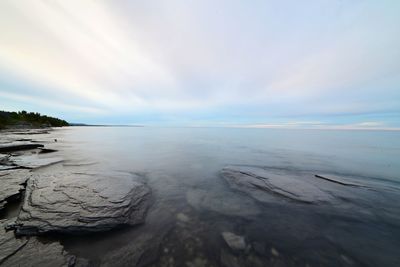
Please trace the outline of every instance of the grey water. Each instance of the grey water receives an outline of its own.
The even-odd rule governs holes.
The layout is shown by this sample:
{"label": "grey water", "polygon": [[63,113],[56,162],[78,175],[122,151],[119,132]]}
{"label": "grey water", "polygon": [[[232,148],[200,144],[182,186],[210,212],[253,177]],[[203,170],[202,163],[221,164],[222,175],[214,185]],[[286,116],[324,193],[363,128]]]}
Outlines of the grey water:
{"label": "grey water", "polygon": [[[146,249],[143,266],[252,266],[400,266],[400,131],[369,131],[215,128],[110,127],[68,127],[53,131],[49,138],[55,138],[59,141],[54,145],[65,159],[64,168],[82,171],[96,170],[129,172],[142,175],[152,190],[153,200],[144,225],[124,228],[104,234],[78,237],[60,237],[67,250],[90,259],[94,266],[101,262],[102,255],[125,247],[129,250]],[[226,165],[247,165],[288,170],[292,172],[328,173],[348,177],[373,186],[372,190],[364,190],[357,193],[357,202],[343,200],[344,205],[300,204],[277,198],[269,203],[261,203],[242,192],[232,190],[219,173]],[[244,237],[249,248],[243,253],[232,253],[220,235],[225,230]]]}

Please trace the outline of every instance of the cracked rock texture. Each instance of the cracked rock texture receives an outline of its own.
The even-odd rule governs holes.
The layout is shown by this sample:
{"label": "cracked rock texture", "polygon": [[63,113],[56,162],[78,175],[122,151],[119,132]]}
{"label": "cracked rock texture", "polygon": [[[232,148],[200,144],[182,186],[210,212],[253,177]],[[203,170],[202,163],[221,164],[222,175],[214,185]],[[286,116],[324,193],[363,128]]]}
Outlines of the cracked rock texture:
{"label": "cracked rock texture", "polygon": [[35,237],[29,237],[15,238],[12,231],[7,232],[4,230],[4,226],[7,222],[5,219],[0,222],[0,265],[5,267],[12,266],[62,266],[87,266],[88,262],[84,259],[79,259],[74,256],[68,254],[58,242],[46,243],[42,243]]}
{"label": "cracked rock texture", "polygon": [[63,159],[59,157],[43,158],[37,155],[37,154],[34,154],[30,155],[26,155],[12,156],[8,159],[16,165],[27,168],[33,169],[42,167],[54,164],[63,161]]}
{"label": "cracked rock texture", "polygon": [[221,173],[223,177],[229,184],[233,188],[239,190],[248,194],[254,198],[262,202],[269,202],[271,193],[291,200],[308,203],[326,202],[330,202],[334,200],[333,195],[321,189],[313,179],[316,180],[312,176],[308,177],[303,175],[297,175],[293,173],[277,169],[266,169],[258,167],[242,166],[230,166],[224,168]]}
{"label": "cracked rock texture", "polygon": [[26,193],[22,209],[16,221],[16,234],[21,235],[33,235],[51,232],[73,233],[78,234],[88,232],[106,231],[122,225],[135,225],[143,222],[149,202],[150,189],[141,181],[141,177],[132,174],[122,173],[93,173],[89,174],[58,172],[60,173],[32,175],[27,182]]}
{"label": "cracked rock texture", "polygon": [[19,199],[21,192],[24,188],[23,184],[25,184],[29,176],[29,170],[9,170],[0,172],[0,210],[2,210],[9,200]]}

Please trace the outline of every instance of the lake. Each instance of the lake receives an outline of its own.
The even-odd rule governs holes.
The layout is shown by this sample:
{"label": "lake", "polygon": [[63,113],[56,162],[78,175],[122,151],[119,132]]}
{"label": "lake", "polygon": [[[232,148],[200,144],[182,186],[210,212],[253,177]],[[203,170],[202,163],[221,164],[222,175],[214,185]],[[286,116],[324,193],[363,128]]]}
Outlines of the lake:
{"label": "lake", "polygon": [[[133,263],[131,251],[144,251],[140,256],[140,266],[360,266],[400,266],[400,131],[288,130],[284,129],[212,128],[111,127],[67,127],[53,131],[49,135],[36,137],[46,141],[58,139],[49,146],[58,150],[55,154],[64,158],[65,164],[53,165],[36,172],[47,172],[62,169],[77,172],[107,172],[112,171],[136,174],[143,177],[152,192],[152,202],[144,224],[110,231],[106,233],[77,236],[58,235],[50,237],[61,241],[67,251],[90,260],[93,265],[103,265],[105,257],[115,252],[118,257],[113,264],[124,266]],[[253,168],[268,173],[277,173],[300,179],[319,180],[314,175],[329,175],[352,182],[341,184],[318,180],[317,187],[334,201],[306,203],[285,196],[281,191],[297,189],[298,183],[285,184],[286,189],[260,191],[255,195],[230,184],[221,173],[226,166]],[[232,241],[244,242],[244,247],[234,250],[222,233],[233,233],[237,238]]]}

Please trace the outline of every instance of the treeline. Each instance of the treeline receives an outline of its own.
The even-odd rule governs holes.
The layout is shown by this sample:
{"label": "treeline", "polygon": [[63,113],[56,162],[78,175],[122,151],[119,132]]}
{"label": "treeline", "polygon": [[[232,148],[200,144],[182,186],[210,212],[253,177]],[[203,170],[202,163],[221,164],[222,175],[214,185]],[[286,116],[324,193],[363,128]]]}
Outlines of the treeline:
{"label": "treeline", "polygon": [[57,127],[66,126],[70,125],[64,120],[40,114],[40,113],[22,111],[18,112],[14,112],[0,111],[0,128],[24,127]]}

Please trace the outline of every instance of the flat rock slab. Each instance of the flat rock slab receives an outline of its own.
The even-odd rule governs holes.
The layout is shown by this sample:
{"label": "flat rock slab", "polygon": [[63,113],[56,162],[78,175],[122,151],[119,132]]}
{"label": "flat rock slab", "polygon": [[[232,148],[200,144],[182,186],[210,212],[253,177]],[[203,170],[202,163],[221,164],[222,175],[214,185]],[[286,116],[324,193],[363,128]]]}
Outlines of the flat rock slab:
{"label": "flat rock slab", "polygon": [[0,154],[0,171],[8,170],[17,168],[19,166],[15,166],[10,160],[9,161],[10,155],[4,155]]}
{"label": "flat rock slab", "polygon": [[15,238],[14,233],[11,231],[6,232],[4,229],[4,225],[8,223],[5,219],[0,222],[0,265],[3,266],[74,266],[85,266],[88,262],[83,259],[78,259],[74,256],[70,255],[64,251],[63,247],[58,242],[44,243],[40,242],[36,237],[28,237]]}
{"label": "flat rock slab", "polygon": [[9,170],[0,172],[0,210],[2,210],[9,200],[14,199],[19,199],[21,192],[24,188],[23,184],[25,184],[29,176],[29,170]]}
{"label": "flat rock slab", "polygon": [[149,202],[150,189],[141,181],[139,176],[123,173],[93,174],[59,172],[52,174],[37,174],[30,177],[27,183],[24,203],[16,222],[16,234],[21,235],[30,235],[43,234],[49,232],[57,232],[79,234],[87,232],[96,232],[109,230],[122,225],[135,225],[143,222]]}
{"label": "flat rock slab", "polygon": [[28,239],[24,238],[16,239],[13,232],[5,232],[4,227],[7,222],[6,220],[1,220],[0,223],[0,264],[2,264],[6,259],[14,254],[24,246],[25,246],[28,241]]}
{"label": "flat rock slab", "polygon": [[334,199],[333,195],[321,189],[312,182],[313,177],[306,179],[307,177],[290,172],[277,169],[266,169],[258,167],[242,166],[230,166],[223,169],[221,173],[223,177],[229,184],[233,188],[245,192],[261,202],[267,202],[270,200],[267,195],[274,194],[291,200],[308,203],[329,202],[333,201]]}
{"label": "flat rock slab", "polygon": [[14,164],[23,167],[33,169],[51,165],[57,163],[62,162],[64,158],[57,157],[47,158],[38,156],[37,154],[33,154],[31,155],[26,155],[12,156],[8,159]]}

